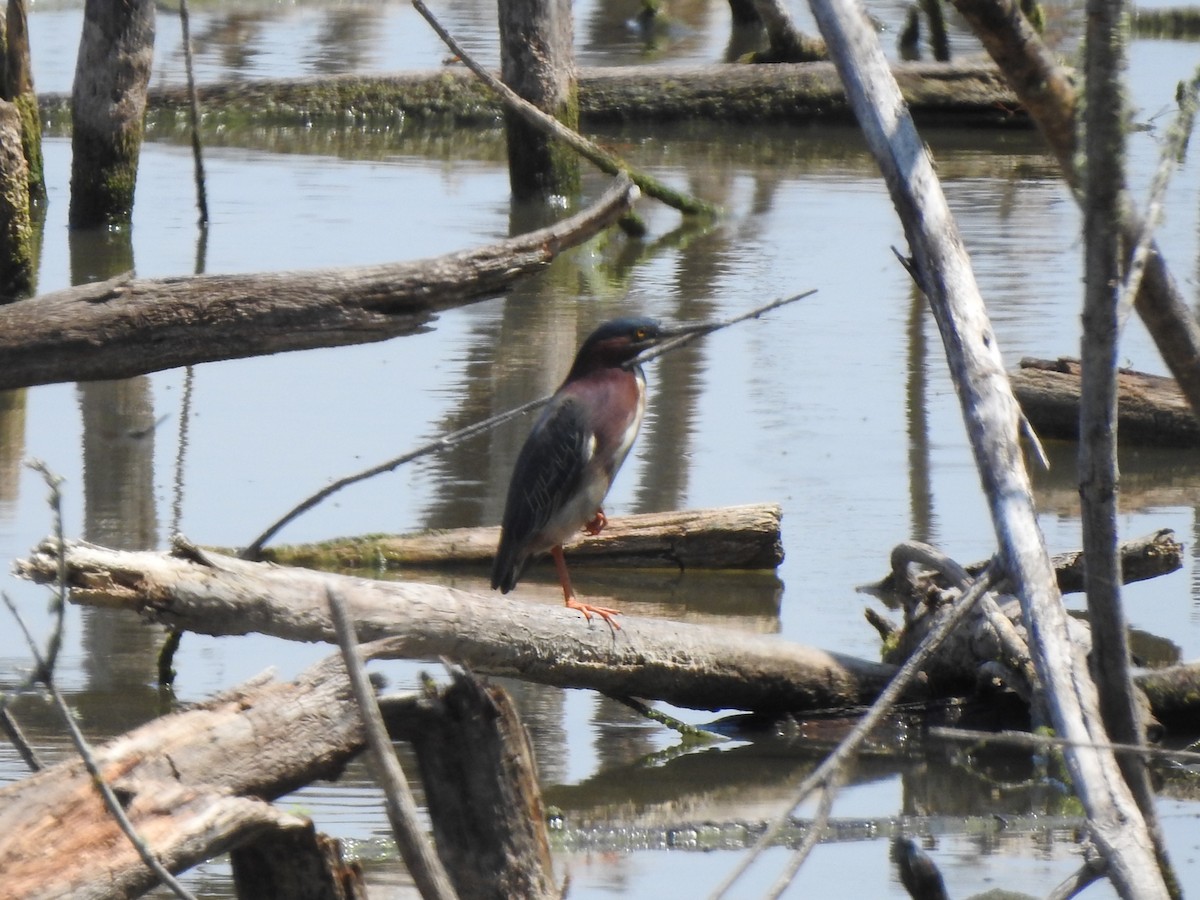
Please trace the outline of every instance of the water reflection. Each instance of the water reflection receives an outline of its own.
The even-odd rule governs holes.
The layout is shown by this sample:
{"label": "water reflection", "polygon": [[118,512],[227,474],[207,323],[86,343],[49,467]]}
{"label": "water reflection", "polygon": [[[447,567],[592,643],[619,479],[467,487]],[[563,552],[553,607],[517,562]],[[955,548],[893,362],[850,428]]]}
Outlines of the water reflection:
{"label": "water reflection", "polygon": [[[157,427],[151,377],[141,376],[122,380],[79,383],[76,390],[83,426],[83,479],[84,499],[83,538],[106,547],[135,550],[152,549],[158,545],[158,522],[154,470]],[[151,686],[155,676],[155,652],[161,630],[144,625],[134,614],[102,609],[84,609],[81,613],[83,625],[83,664],[87,687],[72,698],[81,717],[103,731],[117,733],[142,722],[155,710],[157,697]],[[133,269],[133,251],[129,228],[74,230],[69,234],[72,283],[78,284],[101,280]]]}
{"label": "water reflection", "polygon": [[0,519],[7,519],[16,508],[19,495],[21,468],[24,460],[26,420],[27,389],[0,391]]}

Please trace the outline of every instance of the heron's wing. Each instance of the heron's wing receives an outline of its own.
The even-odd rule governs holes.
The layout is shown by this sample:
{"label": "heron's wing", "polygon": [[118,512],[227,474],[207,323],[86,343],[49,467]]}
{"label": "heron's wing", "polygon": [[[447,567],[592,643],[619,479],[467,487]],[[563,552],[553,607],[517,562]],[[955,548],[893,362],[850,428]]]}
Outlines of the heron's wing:
{"label": "heron's wing", "polygon": [[494,563],[492,585],[506,592],[515,585],[530,554],[545,548],[531,545],[553,516],[579,489],[583,480],[590,440],[585,421],[586,416],[578,400],[568,395],[555,398],[536,422],[517,459],[510,484],[503,520],[502,536]]}

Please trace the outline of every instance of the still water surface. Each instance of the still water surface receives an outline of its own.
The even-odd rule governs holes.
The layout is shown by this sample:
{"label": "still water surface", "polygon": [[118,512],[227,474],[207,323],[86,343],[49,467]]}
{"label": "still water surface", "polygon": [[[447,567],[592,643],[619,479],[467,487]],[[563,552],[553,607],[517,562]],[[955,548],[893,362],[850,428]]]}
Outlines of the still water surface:
{"label": "still water surface", "polygon": [[[36,456],[66,478],[66,533],[120,546],[161,546],[175,525],[200,544],[239,546],[323,483],[412,449],[443,432],[553,390],[581,339],[597,322],[624,312],[687,319],[731,314],[769,299],[817,287],[817,295],[760,321],[728,330],[650,367],[651,407],[642,435],[606,506],[609,514],[775,500],[783,505],[786,560],[772,580],[654,577],[634,587],[579,573],[581,592],[613,592],[623,609],[752,629],[872,659],[879,647],[861,612],[873,602],[854,587],[882,576],[893,544],[915,536],[966,562],[991,555],[994,541],[934,325],[891,252],[904,238],[871,161],[852,128],[718,128],[699,126],[600,134],[636,164],[723,207],[714,226],[684,225],[673,211],[642,203],[651,231],[644,243],[610,235],[572,253],[507,296],[443,314],[430,333],[379,344],[199,366],[190,387],[191,415],[180,438],[186,375],[177,370],[114,384],[45,386],[14,394],[0,411],[0,555],[11,561],[51,530],[43,485],[19,461]],[[69,141],[55,136],[45,145],[50,198],[39,290],[135,268],[143,276],[355,265],[436,255],[504,237],[523,217],[510,206],[500,132],[434,136],[411,127],[338,134],[287,131],[212,135],[206,162],[212,224],[203,242],[196,233],[189,150],[165,140],[145,147],[131,237],[67,233]],[[576,897],[692,895],[707,890],[736,862],[733,852],[632,851],[599,838],[594,827],[766,820],[811,764],[795,741],[732,742],[707,753],[645,761],[677,744],[672,736],[594,694],[511,684],[533,734],[548,800],[565,814],[560,859]],[[957,898],[998,886],[1043,894],[1077,866],[1069,832],[1020,829],[1010,836],[956,817],[1056,815],[1060,805],[1039,786],[999,790],[1022,781],[1020,760],[960,761],[954,750],[937,747],[902,764],[866,765],[835,806],[844,839],[821,846],[805,867],[792,896],[844,894],[853,869],[853,897],[905,897],[886,862],[887,841],[851,825],[912,816]],[[926,133],[1008,360],[1077,354],[1080,283],[1079,216],[1033,134]],[[407,4],[219,4],[192,9],[201,81],[437,67],[445,54]],[[284,531],[281,541],[497,522],[524,422],[341,494]],[[1126,453],[1121,531],[1131,537],[1169,526],[1189,547],[1185,570],[1125,592],[1134,627],[1157,637],[1162,661],[1200,656],[1200,586],[1194,554],[1200,463],[1193,452]],[[71,611],[62,680],[92,737],[115,734],[155,714],[155,630],[98,611]],[[582,2],[574,9],[582,64],[722,60],[728,43],[728,11],[713,0],[680,6],[680,24],[650,47],[623,27],[632,11]],[[188,635],[177,660],[179,700],[197,700],[273,666],[286,678],[329,651],[256,638],[214,640]],[[1200,59],[1195,45],[1137,42],[1131,67],[1139,130],[1131,141],[1133,177],[1142,195],[1174,89]],[[303,790],[291,803],[370,860],[388,826],[365,773],[356,767],[340,783]],[[46,4],[30,17],[39,90],[69,90],[81,11],[75,4]],[[1189,163],[1171,188],[1161,243],[1188,297],[1194,294],[1197,260],[1197,168]],[[1052,552],[1077,547],[1079,531],[1071,446],[1051,446],[1054,470],[1037,475],[1042,527]],[[1198,804],[1164,797],[1161,809],[1185,887],[1200,891]],[[435,11],[485,63],[496,60],[492,6],[462,3]],[[182,80],[175,22],[162,13],[155,82]],[[28,659],[14,629],[0,629],[0,685],[15,685]],[[1136,369],[1164,371],[1137,321],[1125,332],[1121,359]],[[46,593],[6,576],[2,585],[42,632]],[[51,718],[32,697],[21,705],[48,756],[64,753]],[[218,897],[230,889],[219,862],[188,876],[195,890]],[[391,860],[370,865],[373,889],[406,891]],[[737,896],[761,895],[783,859],[774,857]],[[397,690],[414,685],[417,665],[381,665]],[[0,781],[21,777],[19,761],[0,746]],[[871,10],[894,22],[899,4]],[[676,846],[703,839],[682,831]],[[605,186],[589,177],[588,199]]]}

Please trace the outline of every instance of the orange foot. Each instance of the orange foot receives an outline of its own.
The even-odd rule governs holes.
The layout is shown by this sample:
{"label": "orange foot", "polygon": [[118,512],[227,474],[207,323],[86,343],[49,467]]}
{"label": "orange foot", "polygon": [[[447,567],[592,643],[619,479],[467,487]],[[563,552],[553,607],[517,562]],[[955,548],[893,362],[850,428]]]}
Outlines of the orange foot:
{"label": "orange foot", "polygon": [[621,627],[612,616],[620,615],[620,611],[610,608],[596,606],[582,602],[573,597],[567,597],[565,603],[567,608],[576,609],[582,612],[586,619],[590,622],[592,614],[596,614],[604,620],[612,630],[620,630]]}
{"label": "orange foot", "polygon": [[607,519],[602,509],[598,509],[594,518],[588,522],[583,526],[584,530],[588,535],[595,536],[601,532],[607,524]]}

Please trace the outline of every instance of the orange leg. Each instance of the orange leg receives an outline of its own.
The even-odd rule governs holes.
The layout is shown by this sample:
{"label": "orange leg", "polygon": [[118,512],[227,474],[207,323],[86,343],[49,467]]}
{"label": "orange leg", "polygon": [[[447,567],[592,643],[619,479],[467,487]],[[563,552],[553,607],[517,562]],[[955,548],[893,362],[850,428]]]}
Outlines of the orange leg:
{"label": "orange leg", "polygon": [[593,613],[599,616],[614,630],[620,630],[620,626],[612,617],[621,614],[616,609],[596,606],[579,601],[575,596],[570,580],[561,546],[556,546],[550,549],[563,590],[566,607],[580,610],[590,622]]}
{"label": "orange leg", "polygon": [[594,536],[598,535],[604,528],[607,524],[607,519],[602,509],[598,509],[593,519],[583,526],[584,531],[589,535]]}

